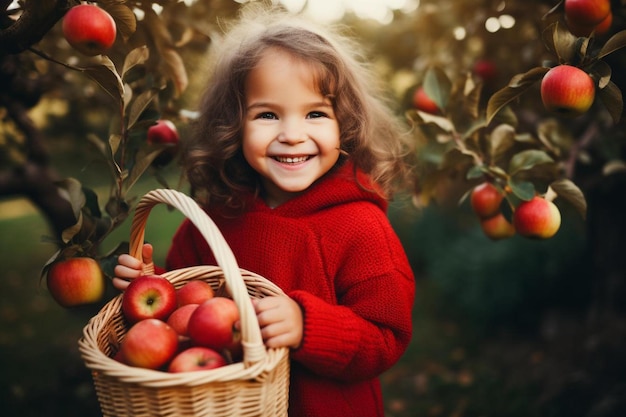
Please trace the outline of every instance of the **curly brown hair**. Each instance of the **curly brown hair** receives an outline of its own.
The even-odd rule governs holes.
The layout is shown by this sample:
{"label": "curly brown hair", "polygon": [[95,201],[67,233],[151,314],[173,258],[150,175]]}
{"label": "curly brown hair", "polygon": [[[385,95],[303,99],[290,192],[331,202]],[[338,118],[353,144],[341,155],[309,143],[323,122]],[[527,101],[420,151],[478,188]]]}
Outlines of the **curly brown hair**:
{"label": "curly brown hair", "polygon": [[269,48],[280,48],[298,59],[311,64],[321,94],[331,98],[339,124],[341,149],[340,165],[349,159],[355,167],[370,175],[385,196],[390,197],[398,185],[408,178],[409,167],[406,163],[406,157],[411,154],[403,126],[393,112],[380,87],[378,78],[367,64],[354,41],[327,27],[319,27],[299,17],[273,9],[251,7],[243,9],[240,18],[214,49],[213,69],[207,89],[200,103],[200,116],[183,155],[182,162],[195,196],[204,204],[217,204],[232,209],[245,209],[244,195],[251,191],[258,195],[261,186],[259,176],[247,163],[242,152],[242,133],[246,109],[245,100],[245,83],[248,75]]}

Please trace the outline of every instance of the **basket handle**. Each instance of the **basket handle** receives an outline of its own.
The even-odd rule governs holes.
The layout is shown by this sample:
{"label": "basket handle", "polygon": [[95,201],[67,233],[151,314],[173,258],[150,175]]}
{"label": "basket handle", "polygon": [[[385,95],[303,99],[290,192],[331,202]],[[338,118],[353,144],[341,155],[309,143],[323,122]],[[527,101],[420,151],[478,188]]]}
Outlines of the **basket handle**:
{"label": "basket handle", "polygon": [[[137,204],[131,225],[130,236],[130,254],[136,258],[142,261],[142,248],[144,243],[145,229],[149,213],[154,206],[160,203],[164,203],[172,206],[184,214],[198,229],[209,245],[219,266],[223,272],[227,289],[240,312],[241,332],[244,365],[249,366],[265,359],[267,354],[256,315],[244,281],[233,253],[220,231],[213,221],[198,205],[192,198],[178,191],[167,189],[155,189],[144,195]],[[153,265],[149,265],[144,271],[144,274],[154,273]]]}

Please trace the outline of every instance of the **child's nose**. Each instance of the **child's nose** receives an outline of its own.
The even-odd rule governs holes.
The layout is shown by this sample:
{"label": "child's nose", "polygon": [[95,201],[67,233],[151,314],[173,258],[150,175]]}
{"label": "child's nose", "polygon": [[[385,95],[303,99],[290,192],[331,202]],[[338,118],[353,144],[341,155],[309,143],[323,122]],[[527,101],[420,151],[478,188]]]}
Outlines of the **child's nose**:
{"label": "child's nose", "polygon": [[286,143],[297,143],[305,141],[307,136],[303,124],[297,121],[292,121],[286,120],[282,125],[281,131],[278,136],[278,141]]}

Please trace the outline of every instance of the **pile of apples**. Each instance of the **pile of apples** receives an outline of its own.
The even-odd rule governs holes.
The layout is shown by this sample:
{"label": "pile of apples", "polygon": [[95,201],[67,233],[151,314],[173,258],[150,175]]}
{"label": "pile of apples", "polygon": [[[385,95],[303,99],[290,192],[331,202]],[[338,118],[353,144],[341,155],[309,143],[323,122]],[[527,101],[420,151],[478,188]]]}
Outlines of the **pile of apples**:
{"label": "pile of apples", "polygon": [[215,295],[213,289],[207,282],[199,280],[190,280],[177,289],[167,278],[157,275],[141,276],[132,281],[124,292],[122,300],[122,313],[129,327],[113,359],[130,366],[169,372],[183,372],[214,369],[228,364],[239,359],[242,353],[240,334],[236,326],[240,318],[238,308],[232,299]]}
{"label": "pile of apples", "polygon": [[554,203],[538,195],[527,201],[522,201],[514,210],[511,223],[504,215],[501,209],[501,205],[504,199],[504,193],[491,182],[484,182],[473,189],[470,196],[470,202],[474,212],[478,216],[484,234],[493,240],[498,240],[510,237],[517,233],[522,236],[535,239],[547,239],[553,237],[560,228],[561,220],[560,212]]}

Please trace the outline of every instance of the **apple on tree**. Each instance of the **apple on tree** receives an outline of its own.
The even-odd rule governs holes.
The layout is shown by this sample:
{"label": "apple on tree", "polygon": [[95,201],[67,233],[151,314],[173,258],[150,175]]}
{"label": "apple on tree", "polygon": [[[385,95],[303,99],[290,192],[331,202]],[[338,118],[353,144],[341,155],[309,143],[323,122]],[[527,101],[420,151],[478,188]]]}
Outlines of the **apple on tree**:
{"label": "apple on tree", "polygon": [[531,200],[522,202],[515,210],[513,216],[513,223],[516,230],[519,234],[525,237],[540,239],[545,239],[553,237],[560,227],[561,221],[561,216],[560,212],[554,203],[539,196],[534,196]]}
{"label": "apple on tree", "polygon": [[225,297],[215,297],[206,301],[197,307],[189,319],[188,328],[188,334],[194,344],[210,348],[219,351],[236,348],[240,341],[240,332],[235,328],[235,324],[240,318],[238,309],[234,301]]}
{"label": "apple on tree", "polygon": [[489,218],[482,219],[480,223],[484,234],[492,240],[496,241],[497,240],[505,239],[511,237],[516,234],[515,228],[506,218],[501,212]]}
{"label": "apple on tree", "polygon": [[478,185],[472,190],[470,197],[470,203],[473,210],[478,217],[482,219],[493,217],[500,212],[500,205],[504,198],[501,192],[490,182],[485,182]]}
{"label": "apple on tree", "polygon": [[610,0],[565,0],[564,5],[564,12],[567,21],[576,26],[595,26],[604,20],[611,11]]}
{"label": "apple on tree", "polygon": [[498,73],[496,65],[493,61],[486,59],[481,59],[476,61],[473,67],[473,72],[485,82],[490,82],[496,79]]}
{"label": "apple on tree", "polygon": [[176,127],[172,121],[165,119],[156,120],[156,123],[148,128],[146,140],[148,144],[157,145],[165,145],[166,147],[155,159],[152,163],[156,166],[165,166],[173,160],[179,150],[180,144],[180,137]]}
{"label": "apple on tree", "polygon": [[101,268],[98,262],[92,258],[86,257],[74,257],[53,263],[47,272],[46,280],[48,289],[55,301],[63,307],[71,307],[95,303],[102,299],[105,289],[105,279]]}
{"label": "apple on tree", "polygon": [[551,68],[544,76],[541,82],[540,91],[543,104],[548,111],[552,111],[574,116],[579,115],[585,112],[590,108],[594,101],[595,95],[595,84],[592,78],[586,72],[579,68],[574,66],[563,64]]}
{"label": "apple on tree", "polygon": [[422,86],[418,86],[413,95],[413,104],[414,108],[427,113],[434,114],[439,114],[440,110],[438,106],[434,100],[429,97]]}
{"label": "apple on tree", "polygon": [[169,316],[177,307],[176,300],[176,290],[174,286],[170,281],[163,277],[155,275],[142,276],[132,280],[124,292],[122,300],[122,311],[125,318],[132,324],[144,319],[151,318],[166,320]]}
{"label": "apple on tree", "polygon": [[612,25],[613,21],[613,13],[610,11],[606,18],[596,25],[587,26],[583,25],[578,25],[572,22],[567,21],[567,25],[571,33],[577,36],[582,37],[586,37],[590,36],[593,31],[596,36],[600,36],[604,35],[608,33]]}
{"label": "apple on tree", "polygon": [[208,282],[201,280],[191,280],[176,290],[177,300],[178,307],[188,304],[201,304],[214,296],[214,292],[211,286]]}
{"label": "apple on tree", "polygon": [[102,54],[108,50],[113,44],[116,38],[116,25],[114,20],[109,13],[96,5],[88,4],[82,4],[71,8],[66,14],[63,19],[62,26],[62,31],[67,42],[75,49],[84,55],[91,56]]}
{"label": "apple on tree", "polygon": [[151,369],[159,369],[168,363],[174,356],[177,352],[178,346],[178,336],[174,329],[161,320],[157,319],[145,319],[136,323],[129,329],[120,345],[120,357],[126,365]]}
{"label": "apple on tree", "polygon": [[221,354],[212,349],[199,346],[195,346],[186,349],[176,355],[169,364],[168,371],[174,373],[216,369],[217,368],[227,365],[227,362]]}

